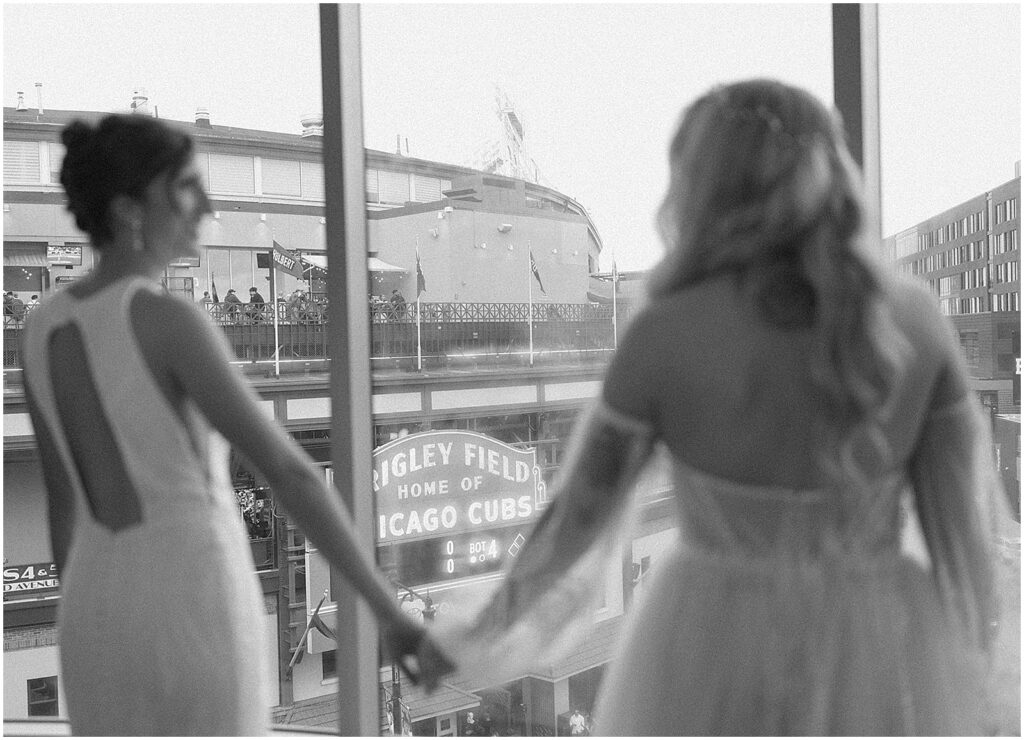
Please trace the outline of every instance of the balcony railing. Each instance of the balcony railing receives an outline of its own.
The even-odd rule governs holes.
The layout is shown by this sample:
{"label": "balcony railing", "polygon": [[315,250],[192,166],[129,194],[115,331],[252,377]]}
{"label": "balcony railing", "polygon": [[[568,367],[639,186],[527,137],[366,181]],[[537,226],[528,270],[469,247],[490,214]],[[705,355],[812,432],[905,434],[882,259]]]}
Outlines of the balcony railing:
{"label": "balcony railing", "polygon": [[[627,316],[623,306],[615,313],[610,305],[547,303],[410,303],[398,306],[377,301],[370,306],[371,334],[371,360],[375,369],[468,369],[530,364],[605,363],[616,345],[616,319],[621,327]],[[275,342],[274,304],[256,305],[223,302],[206,304],[211,318],[224,332],[239,363],[264,364],[279,363],[283,370],[308,368],[312,362],[331,359],[326,327],[329,321],[329,307],[325,302],[276,303],[277,319]],[[25,320],[5,316],[3,368],[21,368],[20,339]]]}

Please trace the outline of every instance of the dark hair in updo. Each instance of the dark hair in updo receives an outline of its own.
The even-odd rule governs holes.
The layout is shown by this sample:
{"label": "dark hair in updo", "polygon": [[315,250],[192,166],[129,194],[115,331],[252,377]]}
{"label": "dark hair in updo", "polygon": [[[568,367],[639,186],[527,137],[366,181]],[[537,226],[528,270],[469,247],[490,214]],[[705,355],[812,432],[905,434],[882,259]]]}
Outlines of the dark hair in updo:
{"label": "dark hair in updo", "polygon": [[95,125],[76,119],[64,128],[61,139],[66,148],[59,179],[68,197],[67,209],[74,215],[78,227],[90,235],[95,246],[101,246],[112,237],[108,211],[111,201],[120,194],[138,198],[155,178],[166,173],[176,174],[191,161],[193,146],[191,138],[185,133],[157,119],[141,115],[112,114],[105,117]]}

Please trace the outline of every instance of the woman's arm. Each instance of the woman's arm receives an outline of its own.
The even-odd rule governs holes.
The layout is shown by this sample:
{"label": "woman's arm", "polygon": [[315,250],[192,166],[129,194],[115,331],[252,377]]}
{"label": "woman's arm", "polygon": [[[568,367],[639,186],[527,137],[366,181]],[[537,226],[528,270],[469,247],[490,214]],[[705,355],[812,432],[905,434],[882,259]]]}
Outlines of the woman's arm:
{"label": "woman's arm", "polygon": [[950,608],[958,615],[968,633],[980,646],[987,647],[990,639],[990,625],[996,620],[997,608],[992,545],[995,534],[994,517],[1002,515],[1004,494],[996,473],[988,421],[983,418],[978,400],[969,389],[959,348],[951,338],[943,349],[942,365],[910,464],[916,507],[938,587]]}
{"label": "woman's arm", "polygon": [[424,630],[401,611],[393,591],[388,588],[369,555],[358,544],[349,513],[337,492],[328,487],[321,472],[283,429],[260,410],[258,395],[230,363],[232,358],[226,340],[193,306],[173,297],[141,292],[132,304],[133,325],[144,354],[156,376],[176,385],[183,394],[193,399],[213,426],[264,473],[277,497],[328,561],[338,568],[363,597],[390,634],[393,649],[414,653]]}
{"label": "woman's arm", "polygon": [[[621,569],[621,542],[631,522],[634,483],[653,452],[654,435],[648,418],[634,412],[643,405],[643,391],[631,386],[626,398],[618,394],[620,378],[643,387],[632,353],[619,351],[607,376],[603,392],[574,426],[566,460],[556,477],[553,497],[516,557],[511,561],[497,590],[479,612],[447,626],[437,635],[442,648],[458,662],[460,677],[490,686],[502,683],[553,660],[593,622],[595,608],[605,594],[610,568]],[[635,339],[626,339],[623,345],[632,347]]]}
{"label": "woman's arm", "polygon": [[41,461],[41,466],[47,491],[48,517],[52,555],[60,573],[64,572],[71,544],[75,518],[74,499],[74,489],[67,470],[50,430],[32,394],[30,383],[26,380],[25,385],[26,399]]}

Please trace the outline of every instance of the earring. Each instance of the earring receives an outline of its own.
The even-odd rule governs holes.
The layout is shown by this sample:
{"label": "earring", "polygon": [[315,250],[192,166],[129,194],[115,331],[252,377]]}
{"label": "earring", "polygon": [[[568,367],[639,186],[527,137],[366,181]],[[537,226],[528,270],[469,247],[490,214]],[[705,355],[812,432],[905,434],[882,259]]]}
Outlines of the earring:
{"label": "earring", "polygon": [[137,219],[133,219],[131,223],[131,248],[133,252],[140,252],[144,250],[145,246],[142,234],[141,221]]}

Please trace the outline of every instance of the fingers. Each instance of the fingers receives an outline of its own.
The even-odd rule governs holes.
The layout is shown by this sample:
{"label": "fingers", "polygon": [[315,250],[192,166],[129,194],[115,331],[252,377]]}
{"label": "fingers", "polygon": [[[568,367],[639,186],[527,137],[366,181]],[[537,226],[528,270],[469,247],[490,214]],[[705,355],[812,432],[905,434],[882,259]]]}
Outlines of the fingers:
{"label": "fingers", "polygon": [[[398,658],[399,665],[411,681],[413,685],[419,685],[424,676],[418,664],[414,665],[410,662],[409,657],[404,655]],[[432,688],[427,683],[427,689]]]}
{"label": "fingers", "polygon": [[436,689],[443,676],[454,672],[455,665],[431,640],[427,639],[421,643],[420,648],[417,652],[417,659],[420,670],[420,678],[429,692]]}

